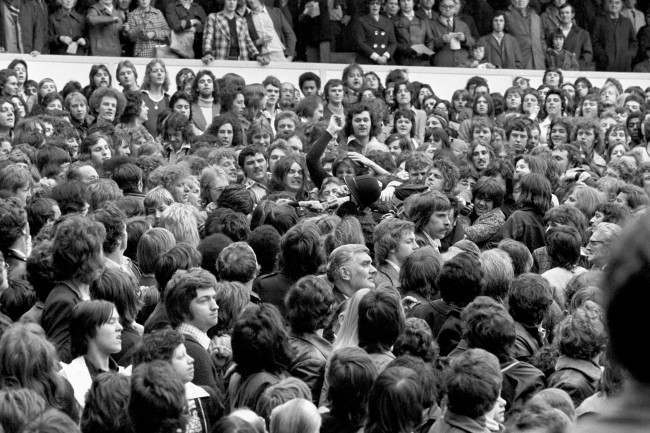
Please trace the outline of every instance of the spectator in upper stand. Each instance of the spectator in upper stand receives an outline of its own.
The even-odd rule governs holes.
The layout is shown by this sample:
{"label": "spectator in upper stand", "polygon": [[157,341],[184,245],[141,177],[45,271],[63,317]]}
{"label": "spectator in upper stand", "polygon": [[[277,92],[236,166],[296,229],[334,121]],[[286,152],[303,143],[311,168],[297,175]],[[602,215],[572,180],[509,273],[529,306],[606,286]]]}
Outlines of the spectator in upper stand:
{"label": "spectator in upper stand", "polygon": [[[208,64],[214,60],[250,60],[258,57],[259,52],[250,36],[247,24],[245,19],[236,14],[237,0],[225,0],[224,7],[222,11],[210,14],[207,19],[204,32],[202,56],[203,63]],[[265,56],[260,56],[260,63],[268,63],[268,57],[264,60]]]}
{"label": "spectator in upper stand", "polygon": [[434,38],[430,22],[415,15],[414,8],[414,0],[400,0],[400,12],[398,16],[393,19],[397,43],[397,47],[395,53],[395,59],[397,63],[406,66],[428,66],[430,63],[430,54],[416,52],[413,47],[417,45],[424,45],[432,51],[434,48]]}
{"label": "spectator in upper stand", "polygon": [[49,54],[48,21],[48,4],[43,0],[28,0],[22,2],[20,17],[20,26],[22,35],[23,51],[32,55],[45,54]]}
{"label": "spectator in upper stand", "polygon": [[[559,21],[557,28],[561,30],[565,36],[564,49],[575,54],[581,70],[591,70],[594,68],[593,61],[593,54],[591,38],[588,32],[580,27],[574,22],[575,10],[573,6],[566,1],[564,4],[558,7],[559,11]],[[546,42],[553,42],[548,40]]]}
{"label": "spectator in upper stand", "polygon": [[255,32],[258,38],[254,41],[259,51],[263,54],[268,55],[270,61],[287,61],[291,62],[295,56],[296,36],[289,21],[281,10],[276,7],[265,6],[261,0],[247,0],[248,5],[252,12],[247,17],[248,26],[251,36]]}
{"label": "spectator in upper stand", "polygon": [[441,15],[431,22],[432,31],[434,38],[434,49],[436,53],[433,58],[433,65],[437,66],[454,67],[460,66],[468,60],[468,52],[467,48],[473,44],[473,39],[468,25],[460,19],[454,16],[456,5],[456,1],[452,0],[442,0],[439,5]]}
{"label": "spectator in upper stand", "polygon": [[331,32],[329,2],[328,0],[296,0],[297,6],[297,12],[294,22],[294,27],[299,41],[304,45],[305,53],[305,57],[308,62],[329,62],[331,49]]}
{"label": "spectator in upper stand", "polygon": [[86,55],[88,48],[87,29],[87,22],[86,17],[75,10],[76,0],[62,0],[60,8],[53,14],[49,16],[49,30],[50,52],[53,54],[67,54]]}
{"label": "spectator in upper stand", "polygon": [[169,40],[170,34],[170,29],[161,11],[151,6],[151,0],[138,0],[138,7],[128,14],[128,19],[126,27],[129,36],[135,43],[134,52],[134,56],[139,57],[154,57],[155,53],[155,47],[158,45],[163,45]]}
{"label": "spectator in upper stand", "polygon": [[523,68],[519,46],[517,40],[511,35],[505,32],[505,13],[502,11],[496,11],[492,18],[492,33],[482,36],[479,41],[485,48],[485,59],[498,68],[515,69]]}
{"label": "spectator in upper stand", "polygon": [[546,47],[541,20],[533,8],[529,7],[529,0],[511,0],[512,4],[505,13],[506,25],[506,31],[517,39],[521,53],[522,61],[522,67],[528,69],[545,69],[544,55]]}
{"label": "spectator in upper stand", "polygon": [[420,0],[417,8],[415,12],[416,16],[417,16],[423,19],[434,20],[438,19],[438,11],[434,10],[435,0]]}
{"label": "spectator in upper stand", "polygon": [[355,20],[352,26],[352,36],[357,47],[357,53],[356,62],[362,64],[392,64],[397,42],[396,42],[394,25],[388,18],[384,17],[379,14],[381,6],[380,0],[369,0],[365,2],[368,4],[369,13]]}
{"label": "spectator in upper stand", "polygon": [[607,0],[607,15],[599,16],[596,17],[592,34],[593,38],[594,59],[598,70],[609,71],[618,71],[622,72],[631,71],[631,62],[637,52],[637,43],[636,36],[633,25],[628,18],[621,16],[622,0]]}
{"label": "spectator in upper stand", "polygon": [[560,25],[561,19],[560,14],[560,10],[566,3],[567,5],[567,0],[553,0],[549,3],[544,11],[540,16],[542,24],[542,28],[544,36],[548,42],[552,42],[549,38],[553,32]]}
{"label": "spectator in upper stand", "polygon": [[119,35],[124,26],[125,20],[124,14],[114,5],[112,0],[97,0],[97,2],[90,7],[86,15],[89,27],[90,54],[94,56],[104,56],[121,57],[121,47]]}
{"label": "spectator in upper stand", "polygon": [[172,0],[168,2],[164,13],[170,28],[174,32],[178,33],[179,37],[187,37],[188,33],[192,33],[194,39],[193,48],[195,57],[199,57],[202,52],[204,28],[207,18],[206,13],[202,7],[192,0]]}

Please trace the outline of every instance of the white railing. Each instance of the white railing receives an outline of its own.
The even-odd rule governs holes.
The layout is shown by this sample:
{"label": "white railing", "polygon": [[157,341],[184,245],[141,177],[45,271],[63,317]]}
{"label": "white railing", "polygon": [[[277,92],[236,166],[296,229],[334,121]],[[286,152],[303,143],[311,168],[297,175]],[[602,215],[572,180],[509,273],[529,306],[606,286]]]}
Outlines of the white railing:
{"label": "white railing", "polygon": [[[541,84],[543,71],[535,70],[481,69],[430,67],[408,67],[410,79],[430,84],[438,96],[449,99],[454,90],[464,87],[468,78],[477,75],[487,79],[492,91],[502,92],[511,85],[514,77],[525,76],[531,80],[531,86],[536,87]],[[24,55],[0,54],[0,67],[6,67],[13,58],[22,58],[28,62],[29,78],[38,81],[46,77],[53,78],[60,90],[68,80],[77,80],[83,85],[87,85],[90,65],[100,63],[107,65],[112,75],[116,87],[115,72],[118,62],[124,59],[116,57],[68,56],[44,55],[34,57]],[[245,61],[215,61],[207,67],[218,77],[230,72],[240,74],[248,83],[261,82],[267,75],[274,75],[284,82],[288,81],[297,85],[299,75],[308,70],[320,75],[323,85],[327,80],[333,78],[340,78],[345,65],[326,63],[276,63],[262,67],[257,62]],[[631,73],[580,71],[564,71],[565,81],[573,81],[580,76],[587,76],[595,86],[600,86],[606,78],[611,76],[620,80],[624,87],[638,85],[643,88],[650,87],[650,73]],[[174,77],[181,68],[188,67],[197,71],[206,67],[200,60],[164,59],[172,81],[171,86],[175,91]],[[146,65],[151,58],[129,58],[136,67],[139,74],[138,82],[141,83]],[[365,71],[375,71],[383,79],[389,70],[400,66],[363,65]]]}

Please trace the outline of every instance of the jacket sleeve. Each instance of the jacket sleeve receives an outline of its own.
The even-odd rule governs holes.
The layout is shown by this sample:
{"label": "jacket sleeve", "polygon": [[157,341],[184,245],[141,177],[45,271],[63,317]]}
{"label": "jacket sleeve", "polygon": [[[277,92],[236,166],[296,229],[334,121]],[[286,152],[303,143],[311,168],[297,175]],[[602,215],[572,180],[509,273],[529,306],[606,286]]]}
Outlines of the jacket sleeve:
{"label": "jacket sleeve", "polygon": [[596,19],[592,33],[593,39],[593,49],[594,59],[597,68],[606,64],[607,60],[607,55],[604,48],[603,31],[601,20]]}
{"label": "jacket sleeve", "polygon": [[70,319],[74,305],[70,299],[58,298],[49,303],[46,303],[43,313],[41,323],[48,338],[54,345],[61,361],[68,363],[72,360],[71,351]]}
{"label": "jacket sleeve", "polygon": [[518,217],[516,213],[513,213],[506,221],[503,227],[503,238],[508,238],[516,240],[521,241],[522,235],[521,225]]}
{"label": "jacket sleeve", "polygon": [[94,8],[90,8],[87,13],[87,20],[90,26],[109,25],[114,23],[114,16],[102,15]]}
{"label": "jacket sleeve", "polygon": [[243,25],[242,30],[245,40],[248,52],[248,59],[254,59],[259,55],[259,51],[251,37],[248,28],[248,24],[244,21]]}
{"label": "jacket sleeve", "polygon": [[163,15],[161,11],[158,11],[155,16],[154,31],[155,35],[154,38],[155,40],[163,42],[169,39],[171,31],[168,24]]}
{"label": "jacket sleeve", "polygon": [[503,219],[500,219],[495,215],[483,220],[479,219],[472,225],[465,226],[464,232],[468,239],[478,244],[482,244],[490,239],[500,231],[504,223]]}
{"label": "jacket sleeve", "polygon": [[632,22],[628,20],[630,25],[629,24],[629,29],[627,37],[628,39],[628,55],[630,59],[633,59],[637,52],[638,47],[636,35]]}
{"label": "jacket sleeve", "polygon": [[216,15],[212,14],[208,18],[204,27],[203,40],[203,55],[212,54],[213,50],[214,35],[215,29],[215,25]]}
{"label": "jacket sleeve", "polygon": [[306,156],[306,163],[310,176],[316,187],[320,188],[324,179],[330,175],[323,168],[320,160],[329,142],[333,138],[328,131],[323,131],[322,135],[315,141]]}
{"label": "jacket sleeve", "polygon": [[581,55],[579,61],[582,61],[583,65],[588,66],[592,64],[593,58],[593,51],[591,39],[589,32],[583,31],[583,39]]}
{"label": "jacket sleeve", "polygon": [[191,24],[189,20],[181,20],[175,9],[176,9],[175,1],[170,1],[167,7],[165,12],[165,16],[169,26],[173,31],[177,32],[181,32],[190,28]]}
{"label": "jacket sleeve", "polygon": [[305,382],[310,388],[312,393],[312,397],[316,405],[320,395],[323,383],[326,362],[311,356],[306,356],[296,360],[289,372],[295,377]]}
{"label": "jacket sleeve", "polygon": [[297,39],[294,31],[289,21],[280,10],[278,14],[281,20],[281,30],[284,36],[286,48],[286,56],[291,57],[295,57],[295,48],[297,43]]}

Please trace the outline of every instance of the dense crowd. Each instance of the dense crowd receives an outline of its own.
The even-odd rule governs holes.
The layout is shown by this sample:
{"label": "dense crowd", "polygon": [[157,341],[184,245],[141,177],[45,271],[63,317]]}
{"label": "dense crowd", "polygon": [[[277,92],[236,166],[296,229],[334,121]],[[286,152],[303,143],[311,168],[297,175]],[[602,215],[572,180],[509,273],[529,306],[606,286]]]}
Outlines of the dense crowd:
{"label": "dense crowd", "polygon": [[215,60],[257,60],[262,64],[300,60],[312,62],[353,61],[362,64],[382,64],[483,68],[505,68],[624,71],[649,72],[650,26],[646,25],[646,13],[636,8],[636,0],[519,0],[429,0],[158,0],[81,0],[3,0],[0,4],[0,50],[13,53],[109,56],[200,58],[207,64]]}
{"label": "dense crowd", "polygon": [[650,89],[624,88],[614,77],[596,86],[584,77],[565,83],[560,69],[548,69],[538,90],[520,75],[508,89],[491,89],[484,78],[474,77],[447,102],[427,83],[410,81],[406,69],[395,69],[384,78],[353,63],[322,86],[320,77],[307,71],[293,84],[269,75],[262,83],[248,83],[233,72],[217,78],[208,70],[181,69],[174,81],[160,58],[150,61],[142,78],[127,59],[114,71],[122,91],[112,87],[114,77],[104,65],[92,65],[87,86],[72,80],[59,89],[52,80],[29,81],[27,62],[17,59],[0,73],[0,431],[19,432],[204,433],[383,433],[641,431],[649,425],[648,370],[637,344],[644,331],[650,273],[650,217],[646,215],[650,189]]}

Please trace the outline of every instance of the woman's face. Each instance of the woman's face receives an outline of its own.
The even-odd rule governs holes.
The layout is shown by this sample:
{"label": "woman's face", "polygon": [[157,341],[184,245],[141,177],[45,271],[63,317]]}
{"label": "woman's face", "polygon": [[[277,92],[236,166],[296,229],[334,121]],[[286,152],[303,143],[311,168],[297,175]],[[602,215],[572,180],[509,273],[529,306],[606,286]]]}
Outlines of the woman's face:
{"label": "woman's face", "polygon": [[435,107],[432,113],[440,115],[444,117],[448,118],[449,114],[449,111],[447,107],[443,102],[440,102],[435,105]]}
{"label": "woman's face", "polygon": [[251,141],[253,146],[261,146],[262,148],[266,148],[270,145],[271,141],[271,137],[269,133],[265,131],[260,131],[259,133],[255,133],[255,134],[251,136]]}
{"label": "woman's face", "polygon": [[25,106],[22,102],[19,97],[12,97],[11,100],[12,104],[14,108],[15,115],[19,118],[24,118],[26,115],[26,110]]}
{"label": "woman's face", "polygon": [[239,116],[244,114],[245,106],[245,99],[243,94],[239,93],[239,95],[238,93],[233,101],[233,105],[232,109],[233,113]]}
{"label": "woman's face", "polygon": [[507,109],[514,111],[518,111],[520,108],[522,103],[522,99],[519,93],[515,92],[510,92],[506,98],[506,105]]}
{"label": "woman's face", "polygon": [[90,147],[91,159],[97,164],[101,164],[105,161],[111,158],[112,154],[110,146],[104,138],[99,138],[95,144]]}
{"label": "woman's face", "polygon": [[487,99],[481,96],[477,98],[477,99],[475,107],[476,113],[480,115],[487,115],[488,111],[488,103]]}
{"label": "woman's face", "polygon": [[161,86],[164,84],[166,73],[165,69],[163,65],[159,63],[154,63],[151,68],[149,74],[149,79],[151,83],[157,85]]}
{"label": "woman's face", "polygon": [[56,85],[51,81],[47,81],[43,82],[39,89],[39,95],[42,97],[46,95],[47,94],[56,92]]}
{"label": "woman's face", "polygon": [[529,174],[531,171],[529,166],[527,162],[523,159],[519,159],[516,164],[515,169],[515,178],[520,178],[524,175]]}
{"label": "woman's face", "polygon": [[371,73],[369,73],[365,75],[365,82],[367,86],[368,87],[376,91],[379,87],[379,81],[376,75]]}
{"label": "woman's face", "polygon": [[144,101],[142,101],[141,106],[139,117],[140,120],[144,122],[146,122],[148,119],[148,115],[149,109],[147,105],[146,105]]}
{"label": "woman's face", "polygon": [[304,175],[302,167],[298,163],[294,162],[285,176],[284,182],[286,188],[290,191],[297,191],[302,188],[304,183],[303,179]]}
{"label": "woman's face", "polygon": [[314,111],[314,113],[311,119],[309,119],[313,122],[317,122],[321,120],[324,116],[324,107],[322,103],[319,103],[319,104]]}
{"label": "woman's face", "polygon": [[109,122],[113,122],[115,119],[117,107],[117,99],[111,96],[104,96],[102,99],[98,108],[98,117]]}
{"label": "woman's face", "polygon": [[434,111],[436,104],[436,99],[432,97],[428,97],[430,98],[425,99],[422,104],[422,109],[426,111],[424,112],[428,115],[430,114]]}
{"label": "woman's face", "polygon": [[17,63],[14,67],[13,69],[16,74],[18,83],[19,85],[23,85],[27,78],[27,71],[26,67],[22,64],[21,63]]}
{"label": "woman's face", "polygon": [[395,123],[395,131],[401,136],[406,137],[410,137],[411,132],[412,128],[412,123],[410,119],[403,117],[399,117]]}
{"label": "woman's face", "polygon": [[174,351],[170,360],[170,362],[174,370],[184,383],[188,383],[192,381],[194,377],[194,360],[187,352],[185,345],[182,342]]}
{"label": "woman's face", "polygon": [[629,140],[625,132],[622,128],[615,128],[611,130],[607,137],[608,139],[609,147],[620,145],[624,145],[624,146],[628,144]]}
{"label": "woman's face", "polygon": [[11,151],[13,147],[11,141],[6,139],[0,141],[0,155],[8,155]]}
{"label": "woman's face", "polygon": [[407,86],[402,84],[397,89],[395,95],[396,100],[397,104],[404,106],[410,106],[411,102],[411,93],[408,89]]}
{"label": "woman's face", "polygon": [[273,171],[275,166],[279,160],[287,155],[287,154],[283,149],[277,148],[270,153],[269,158],[269,168],[272,173]]}
{"label": "woman's face", "polygon": [[49,102],[46,107],[45,107],[47,111],[62,110],[63,107],[62,106],[61,100],[57,99],[54,99]]}
{"label": "woman's face", "polygon": [[427,120],[425,126],[427,129],[431,130],[435,128],[439,128],[443,129],[442,124],[438,118],[434,116],[430,116]]}
{"label": "woman's face", "polygon": [[433,95],[432,91],[427,87],[422,87],[419,92],[418,95],[418,99],[420,106],[426,98]]}
{"label": "woman's face", "polygon": [[[130,88],[135,85],[135,75],[132,69],[128,66],[124,66],[118,71],[118,75],[117,77],[118,81],[122,87],[126,89]],[[147,0],[145,1],[151,1]]]}
{"label": "woman's face", "polygon": [[611,152],[611,161],[615,161],[621,158],[625,154],[627,150],[625,146],[623,144],[619,144],[614,146]]}
{"label": "woman's face", "polygon": [[573,101],[576,95],[576,91],[575,87],[570,84],[567,83],[562,86],[562,90],[572,99]]}
{"label": "woman's face", "polygon": [[103,87],[108,87],[110,84],[110,75],[105,69],[101,68],[97,70],[97,71],[93,77],[93,83],[96,88]]}
{"label": "woman's face", "polygon": [[460,111],[461,110],[467,106],[467,101],[465,98],[461,97],[460,98],[456,98],[452,100],[453,105],[456,111]]}
{"label": "woman's face", "polygon": [[560,124],[556,124],[551,127],[550,134],[550,140],[553,146],[557,146],[561,144],[565,144],[569,141],[568,132],[564,126],[564,125]]}
{"label": "woman's face", "polygon": [[388,142],[388,147],[389,151],[394,158],[395,159],[396,159],[401,155],[402,151],[399,140],[395,140],[389,143]]}
{"label": "woman's face", "polygon": [[336,170],[335,176],[339,178],[339,179],[343,179],[347,176],[354,176],[355,172],[353,168],[347,163],[343,163],[339,164]]}
{"label": "woman's face", "polygon": [[70,113],[73,118],[79,121],[83,121],[88,112],[88,108],[85,102],[82,99],[78,98],[72,101],[70,105]]}
{"label": "woman's face", "polygon": [[217,139],[220,147],[228,147],[232,146],[234,135],[233,125],[229,123],[225,123],[218,129],[217,134]]}
{"label": "woman's face", "polygon": [[179,113],[183,115],[188,119],[190,118],[191,110],[191,105],[189,101],[181,98],[181,99],[176,100],[172,108],[173,112]]}
{"label": "woman's face", "polygon": [[585,82],[581,81],[580,81],[575,84],[575,86],[576,94],[581,98],[587,95],[589,91],[589,88]]}
{"label": "woman's face", "polygon": [[122,348],[122,332],[123,328],[119,321],[120,319],[119,315],[116,309],[113,309],[113,312],[110,318],[107,322],[96,328],[95,338],[94,336],[92,339],[101,354],[108,355],[119,353]]}
{"label": "woman's face", "polygon": [[13,105],[9,102],[4,102],[0,107],[0,126],[7,128],[13,128],[15,124],[15,120],[14,109]]}

